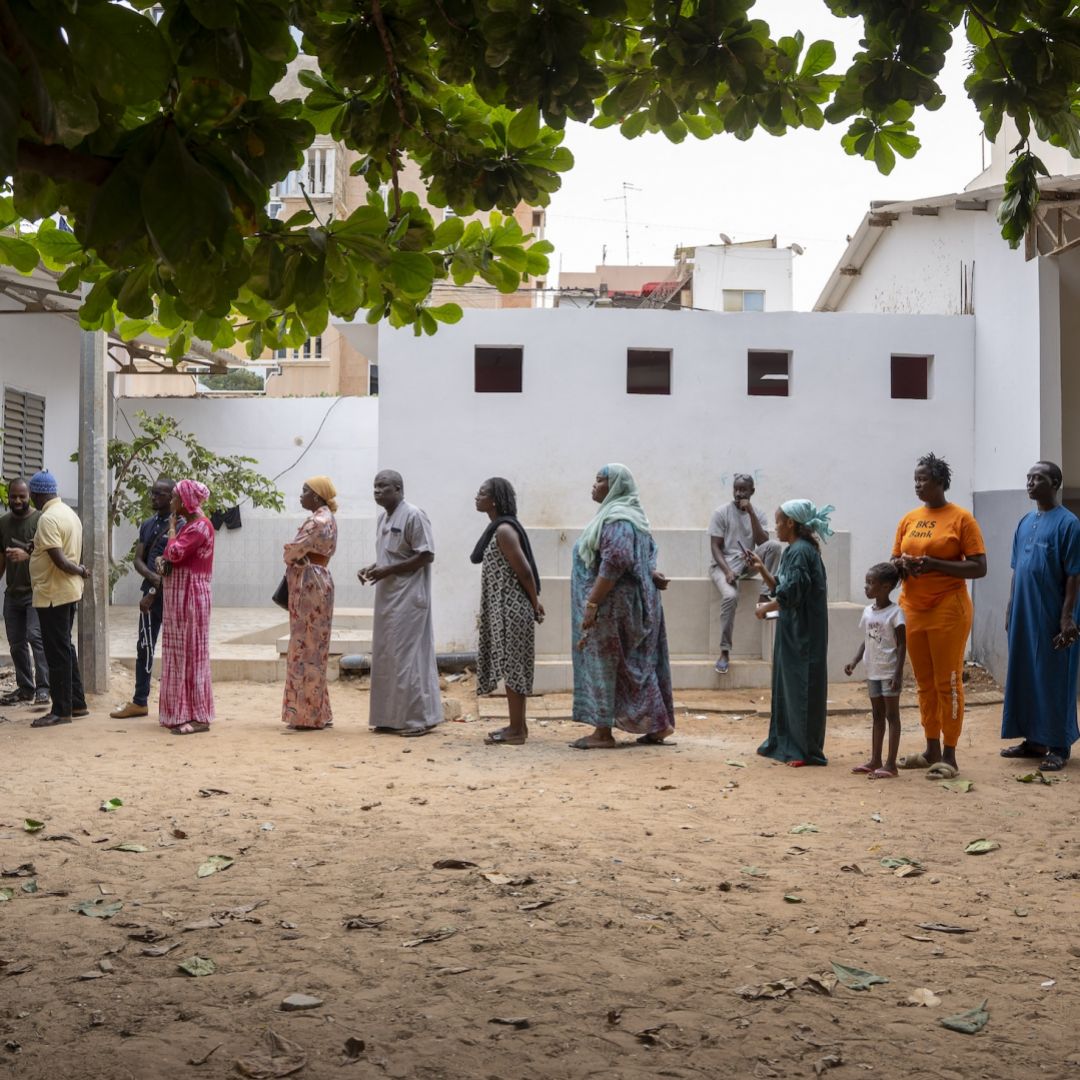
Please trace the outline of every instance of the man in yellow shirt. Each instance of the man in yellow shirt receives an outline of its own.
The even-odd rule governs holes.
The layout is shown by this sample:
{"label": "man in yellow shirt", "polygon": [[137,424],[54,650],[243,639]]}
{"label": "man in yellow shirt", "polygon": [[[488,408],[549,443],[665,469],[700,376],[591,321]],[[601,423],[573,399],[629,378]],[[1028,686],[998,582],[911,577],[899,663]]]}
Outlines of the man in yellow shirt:
{"label": "man in yellow shirt", "polygon": [[49,672],[52,707],[49,714],[35,719],[31,727],[46,727],[70,723],[73,717],[82,717],[88,714],[72,632],[77,607],[90,571],[79,562],[82,550],[82,525],[76,513],[60,500],[56,478],[48,470],[33,474],[29,482],[30,496],[35,508],[41,512],[29,558],[34,607],[38,616]]}

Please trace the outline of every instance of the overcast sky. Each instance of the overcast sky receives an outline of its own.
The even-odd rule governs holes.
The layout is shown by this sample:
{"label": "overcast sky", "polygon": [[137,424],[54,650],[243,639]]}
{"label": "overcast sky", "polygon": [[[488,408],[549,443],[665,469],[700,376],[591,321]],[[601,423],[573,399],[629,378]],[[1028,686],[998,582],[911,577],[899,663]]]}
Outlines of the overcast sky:
{"label": "overcast sky", "polygon": [[[675,246],[718,243],[721,231],[736,241],[777,235],[780,246],[796,242],[806,250],[794,263],[795,308],[810,309],[871,200],[916,198],[961,190],[984,166],[978,115],[963,90],[965,40],[955,46],[941,80],[948,101],[938,113],[916,112],[914,119],[923,146],[910,162],[899,158],[891,176],[883,177],[872,163],[847,155],[839,143],[847,124],[827,126],[817,132],[801,129],[777,139],[759,131],[746,143],[724,134],[703,142],[690,137],[679,146],[658,135],[625,140],[615,128],[599,130],[568,124],[566,142],[577,162],[548,207],[547,237],[555,246],[552,270],[583,271],[600,264],[605,243],[608,263],[624,264],[626,247],[622,198],[624,180],[642,190],[628,192],[631,264],[670,264]],[[802,29],[808,42],[827,37],[837,45],[837,71],[843,70],[858,46],[862,20],[835,19],[821,0],[758,0],[750,15],[768,21],[774,38]]]}

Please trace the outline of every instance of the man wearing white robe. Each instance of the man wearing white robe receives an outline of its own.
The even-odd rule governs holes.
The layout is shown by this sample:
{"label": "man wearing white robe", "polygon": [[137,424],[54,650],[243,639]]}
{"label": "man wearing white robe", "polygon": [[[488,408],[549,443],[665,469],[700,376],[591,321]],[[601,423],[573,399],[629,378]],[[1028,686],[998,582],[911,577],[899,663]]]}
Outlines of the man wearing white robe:
{"label": "man wearing white robe", "polygon": [[375,593],[369,726],[372,731],[411,736],[424,735],[443,720],[435,653],[431,598],[431,565],[435,556],[430,522],[424,511],[404,501],[402,476],[391,470],[382,470],[374,479],[374,500],[382,509],[376,525],[376,563],[357,572],[361,582],[375,584]]}

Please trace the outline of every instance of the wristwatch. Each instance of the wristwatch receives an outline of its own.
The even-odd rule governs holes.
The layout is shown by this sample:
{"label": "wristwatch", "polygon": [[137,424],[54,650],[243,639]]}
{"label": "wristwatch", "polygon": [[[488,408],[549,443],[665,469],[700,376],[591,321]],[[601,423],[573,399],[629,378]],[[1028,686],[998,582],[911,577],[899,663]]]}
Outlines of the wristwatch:
{"label": "wristwatch", "polygon": [[157,589],[155,586],[151,586],[147,591],[148,595],[157,595]]}

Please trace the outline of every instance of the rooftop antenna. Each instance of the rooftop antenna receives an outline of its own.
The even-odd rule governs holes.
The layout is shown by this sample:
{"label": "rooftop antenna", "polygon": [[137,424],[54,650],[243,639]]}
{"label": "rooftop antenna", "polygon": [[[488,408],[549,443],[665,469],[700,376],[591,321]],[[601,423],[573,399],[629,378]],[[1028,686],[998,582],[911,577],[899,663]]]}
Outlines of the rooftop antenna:
{"label": "rooftop antenna", "polygon": [[605,199],[604,201],[623,201],[624,205],[624,225],[626,265],[630,265],[630,238],[628,214],[628,193],[631,191],[639,192],[644,190],[632,184],[624,181],[621,186],[623,191],[622,195]]}

